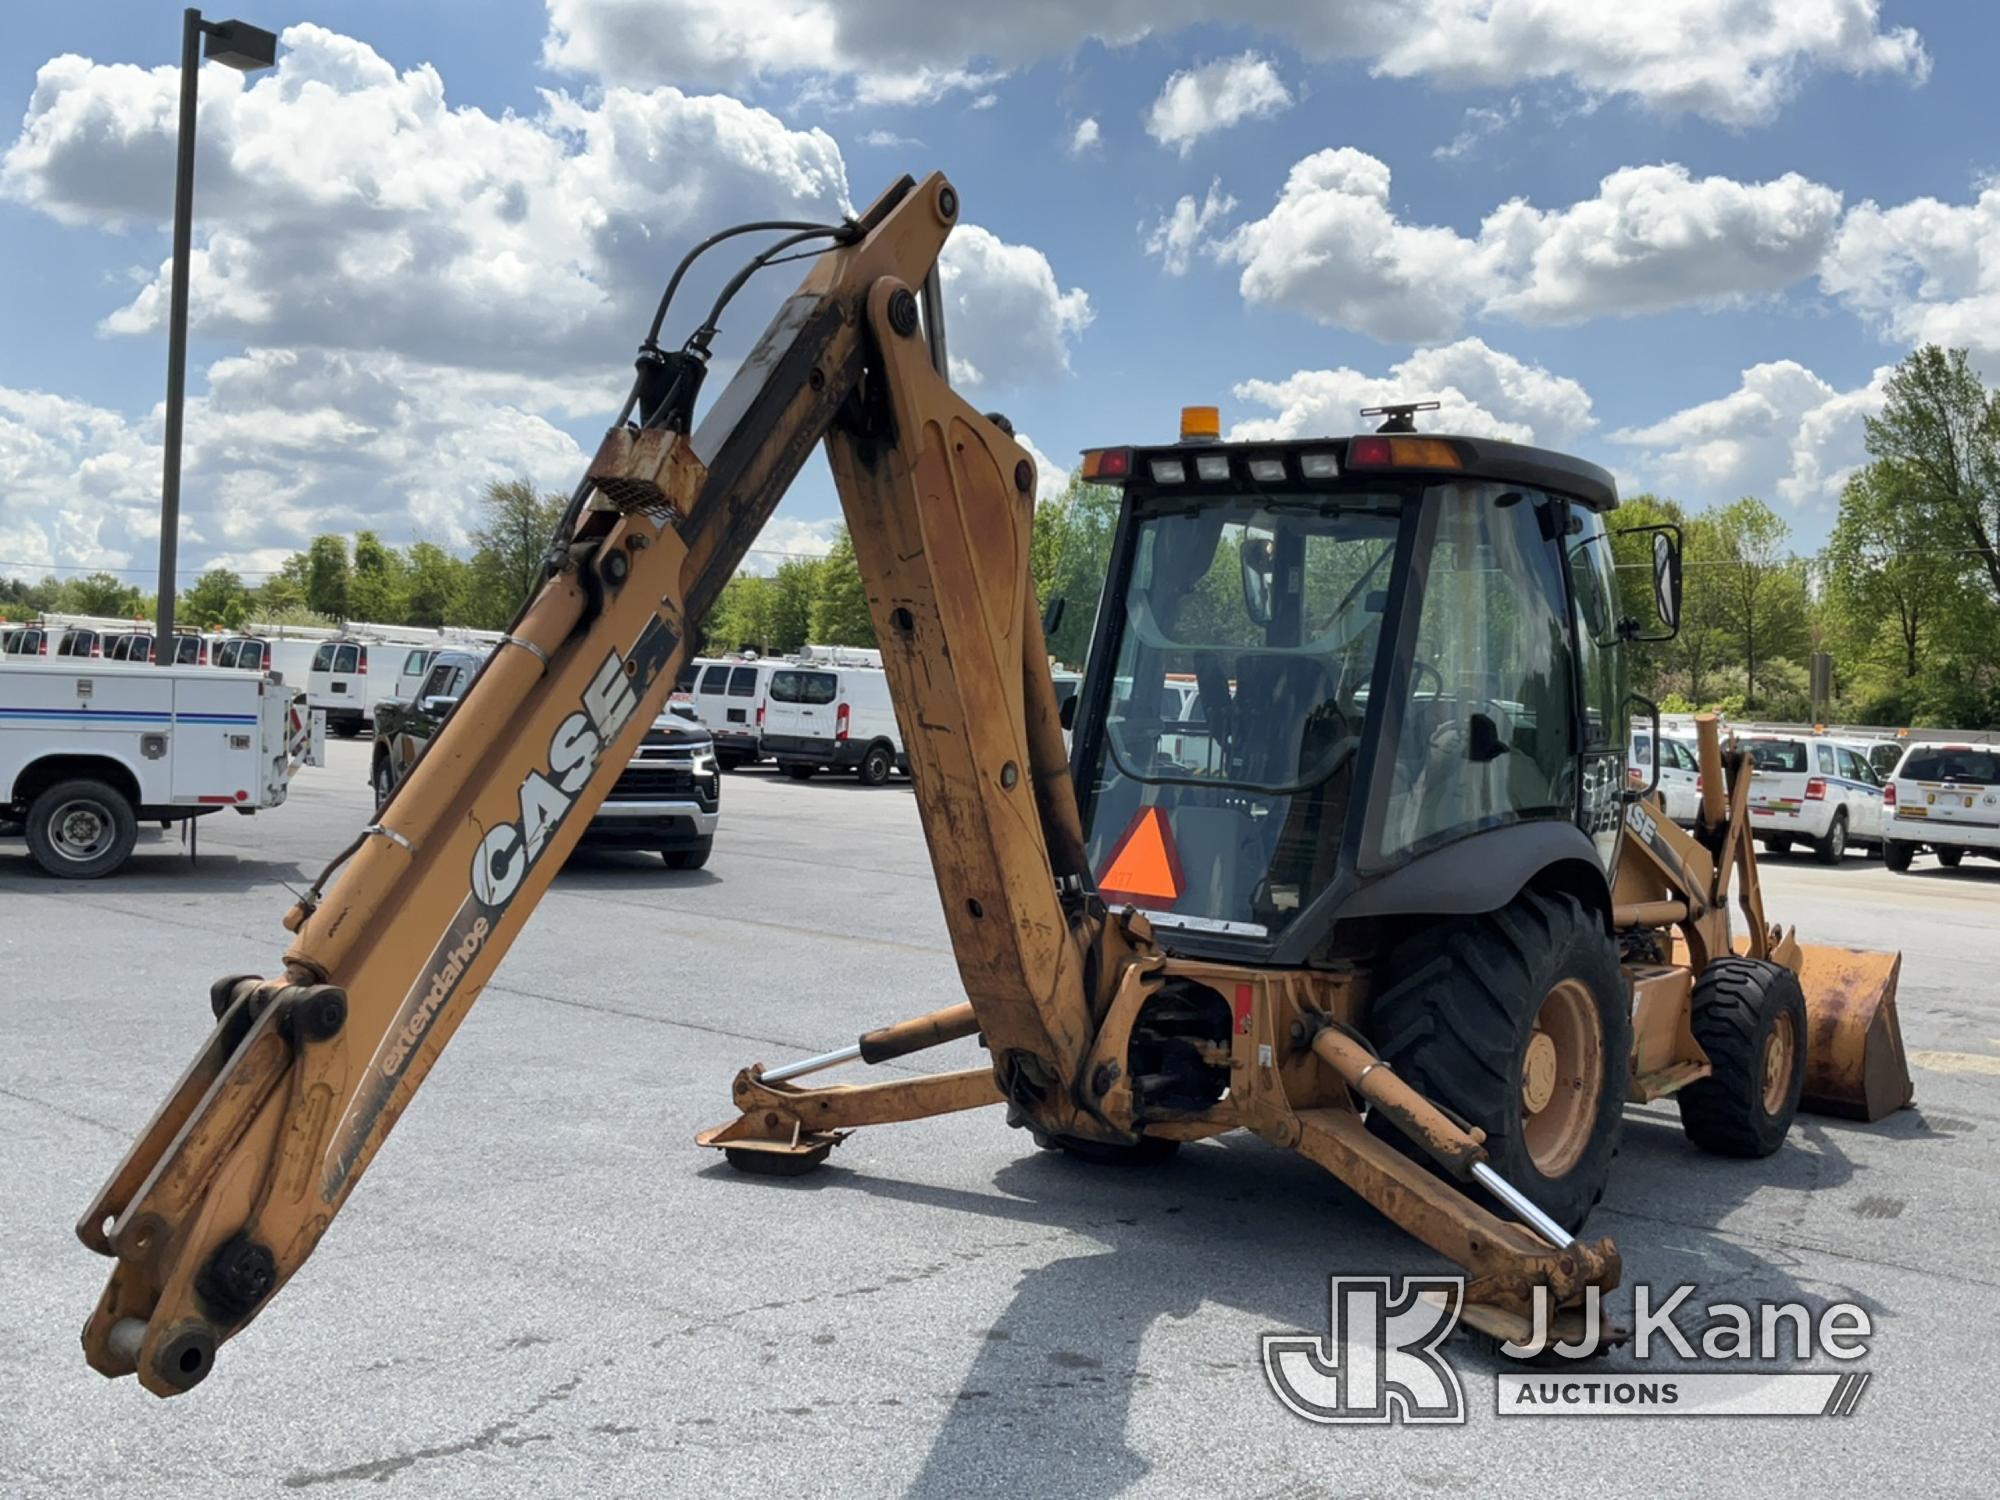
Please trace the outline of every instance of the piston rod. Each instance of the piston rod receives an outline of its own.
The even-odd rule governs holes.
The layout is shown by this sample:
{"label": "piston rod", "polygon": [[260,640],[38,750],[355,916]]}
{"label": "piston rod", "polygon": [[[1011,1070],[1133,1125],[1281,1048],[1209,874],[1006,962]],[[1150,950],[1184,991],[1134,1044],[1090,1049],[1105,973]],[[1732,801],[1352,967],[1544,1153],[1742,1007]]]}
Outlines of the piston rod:
{"label": "piston rod", "polygon": [[856,1043],[834,1051],[807,1058],[764,1072],[761,1076],[763,1082],[770,1083],[780,1082],[857,1060],[862,1056],[861,1044]]}
{"label": "piston rod", "polygon": [[1472,1176],[1538,1233],[1558,1249],[1568,1248],[1576,1238],[1545,1213],[1530,1199],[1506,1181],[1484,1161],[1474,1163],[1471,1169]]}

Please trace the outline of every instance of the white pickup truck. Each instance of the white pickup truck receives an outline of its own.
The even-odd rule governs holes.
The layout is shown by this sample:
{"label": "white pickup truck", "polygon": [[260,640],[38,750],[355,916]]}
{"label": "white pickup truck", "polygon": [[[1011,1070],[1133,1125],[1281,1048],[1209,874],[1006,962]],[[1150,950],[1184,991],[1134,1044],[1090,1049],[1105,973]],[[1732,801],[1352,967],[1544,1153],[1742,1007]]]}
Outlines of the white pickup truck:
{"label": "white pickup truck", "polygon": [[121,867],[132,852],[140,820],[183,821],[227,808],[246,813],[281,805],[298,764],[323,762],[323,722],[316,727],[290,689],[271,675],[53,658],[0,663],[0,821],[19,822],[34,860],[53,876],[83,879],[101,877]]}

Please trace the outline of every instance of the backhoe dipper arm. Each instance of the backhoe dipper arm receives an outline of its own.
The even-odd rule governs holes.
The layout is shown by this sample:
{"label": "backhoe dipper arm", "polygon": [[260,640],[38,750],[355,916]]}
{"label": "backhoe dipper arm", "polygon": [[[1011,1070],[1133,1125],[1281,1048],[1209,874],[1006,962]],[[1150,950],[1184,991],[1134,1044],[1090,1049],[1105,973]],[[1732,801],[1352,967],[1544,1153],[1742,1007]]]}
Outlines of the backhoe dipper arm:
{"label": "backhoe dipper arm", "polygon": [[[1043,1089],[1083,1054],[1081,962],[1049,876],[1082,871],[1081,841],[1025,559],[1035,484],[1025,451],[953,396],[931,369],[915,303],[957,215],[956,192],[936,176],[895,185],[812,268],[692,437],[674,429],[693,401],[664,402],[608,433],[550,576],[326,891],[293,908],[282,976],[221,979],[210,996],[218,1023],[188,1071],[82,1218],[79,1237],[116,1263],[82,1337],[88,1363],[109,1377],[132,1373],[163,1397],[189,1388],[312,1252],[578,839],[665,701],[689,639],[816,444],[839,427],[830,448],[899,704],[906,716],[924,819],[968,991],[1009,1088]],[[923,560],[927,548],[948,559],[942,576]]]}

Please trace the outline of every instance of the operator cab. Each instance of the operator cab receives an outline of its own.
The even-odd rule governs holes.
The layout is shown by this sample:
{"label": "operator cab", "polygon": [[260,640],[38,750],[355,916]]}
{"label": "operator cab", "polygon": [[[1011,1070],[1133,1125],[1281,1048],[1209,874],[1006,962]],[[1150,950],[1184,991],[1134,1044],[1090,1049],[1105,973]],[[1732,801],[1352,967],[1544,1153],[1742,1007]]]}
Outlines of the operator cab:
{"label": "operator cab", "polygon": [[1620,616],[1605,516],[1618,503],[1611,475],[1580,459],[1493,438],[1414,434],[1411,407],[1387,409],[1381,431],[1347,438],[1221,443],[1215,408],[1188,408],[1179,444],[1089,450],[1081,477],[1123,488],[1120,522],[1076,718],[1074,757],[1092,868],[1107,903],[1141,908],[1173,949],[1290,965],[1324,956],[1337,918],[1439,908],[1437,889],[1366,894],[1433,851],[1526,821],[1564,828],[1569,859],[1605,880],[1621,825],[1627,711],[1618,643],[1637,634]]}

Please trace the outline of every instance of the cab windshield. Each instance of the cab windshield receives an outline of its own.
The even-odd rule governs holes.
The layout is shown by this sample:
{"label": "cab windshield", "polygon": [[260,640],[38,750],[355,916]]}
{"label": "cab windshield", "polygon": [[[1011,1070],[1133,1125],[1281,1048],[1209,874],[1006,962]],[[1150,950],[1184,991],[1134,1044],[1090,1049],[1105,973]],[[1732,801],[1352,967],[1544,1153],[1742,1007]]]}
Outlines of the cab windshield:
{"label": "cab windshield", "polygon": [[1397,492],[1207,498],[1199,508],[1162,506],[1133,522],[1130,579],[1109,646],[1116,654],[1107,713],[1085,740],[1092,766],[1091,856],[1106,898],[1173,914],[1192,926],[1262,935],[1280,926],[1330,879],[1352,790],[1363,719],[1377,668],[1403,500]]}

